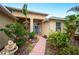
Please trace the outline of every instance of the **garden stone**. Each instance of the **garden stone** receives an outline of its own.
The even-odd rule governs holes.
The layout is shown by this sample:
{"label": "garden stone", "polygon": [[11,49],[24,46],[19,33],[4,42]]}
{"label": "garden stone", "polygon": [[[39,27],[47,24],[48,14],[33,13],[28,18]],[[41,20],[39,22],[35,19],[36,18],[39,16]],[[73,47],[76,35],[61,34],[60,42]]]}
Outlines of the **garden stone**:
{"label": "garden stone", "polygon": [[15,44],[17,43],[15,43],[11,40],[9,40],[7,45],[5,47],[0,53],[2,55],[12,55],[18,50],[18,46]]}

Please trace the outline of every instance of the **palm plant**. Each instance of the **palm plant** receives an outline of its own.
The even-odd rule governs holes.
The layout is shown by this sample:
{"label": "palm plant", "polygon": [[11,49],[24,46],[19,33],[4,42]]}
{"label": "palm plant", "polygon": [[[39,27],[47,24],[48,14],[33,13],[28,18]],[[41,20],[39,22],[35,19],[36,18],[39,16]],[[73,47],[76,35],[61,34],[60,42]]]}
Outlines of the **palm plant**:
{"label": "palm plant", "polygon": [[76,28],[76,24],[77,16],[75,15],[68,15],[70,16],[66,16],[66,18],[64,19],[66,19],[64,23],[65,25],[65,30],[68,35],[70,39],[73,39],[75,35]]}
{"label": "palm plant", "polygon": [[27,17],[27,4],[24,4],[22,10],[22,12],[25,16],[26,21],[23,22],[26,28],[27,28],[27,22],[28,24]]}
{"label": "palm plant", "polygon": [[22,9],[22,13],[26,16],[27,16],[27,4],[24,4]]}
{"label": "palm plant", "polygon": [[74,11],[75,12],[79,12],[79,6],[76,6],[71,8],[66,12]]}

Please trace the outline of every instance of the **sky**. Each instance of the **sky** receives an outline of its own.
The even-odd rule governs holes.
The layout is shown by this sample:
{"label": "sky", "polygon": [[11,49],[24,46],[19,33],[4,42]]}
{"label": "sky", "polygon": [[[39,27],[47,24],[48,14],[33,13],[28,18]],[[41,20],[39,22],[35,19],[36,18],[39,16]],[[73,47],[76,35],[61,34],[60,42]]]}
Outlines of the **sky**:
{"label": "sky", "polygon": [[[26,9],[33,11],[44,13],[48,14],[50,16],[62,17],[63,19],[66,15],[70,14],[73,14],[73,12],[69,13],[66,13],[66,11],[75,6],[78,6],[79,4],[79,3],[28,3],[28,8]],[[1,3],[2,5],[7,6],[19,8],[21,9],[23,7],[23,3]]]}

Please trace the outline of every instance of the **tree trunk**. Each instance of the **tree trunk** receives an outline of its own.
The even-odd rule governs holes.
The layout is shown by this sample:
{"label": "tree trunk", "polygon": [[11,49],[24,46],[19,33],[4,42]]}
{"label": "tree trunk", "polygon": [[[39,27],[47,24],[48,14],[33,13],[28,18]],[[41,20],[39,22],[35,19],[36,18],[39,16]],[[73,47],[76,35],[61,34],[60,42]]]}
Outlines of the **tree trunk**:
{"label": "tree trunk", "polygon": [[75,43],[75,37],[73,36],[71,37],[70,38],[70,42],[73,46]]}

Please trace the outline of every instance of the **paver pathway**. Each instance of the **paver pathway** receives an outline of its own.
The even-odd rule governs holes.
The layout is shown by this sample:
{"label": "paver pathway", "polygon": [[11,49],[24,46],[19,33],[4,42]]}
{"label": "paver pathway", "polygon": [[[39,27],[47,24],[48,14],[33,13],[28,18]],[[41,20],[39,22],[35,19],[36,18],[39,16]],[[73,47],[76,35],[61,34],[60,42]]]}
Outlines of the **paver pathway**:
{"label": "paver pathway", "polygon": [[38,36],[39,41],[38,41],[33,49],[29,55],[44,55],[45,53],[46,41],[46,39],[41,36]]}

